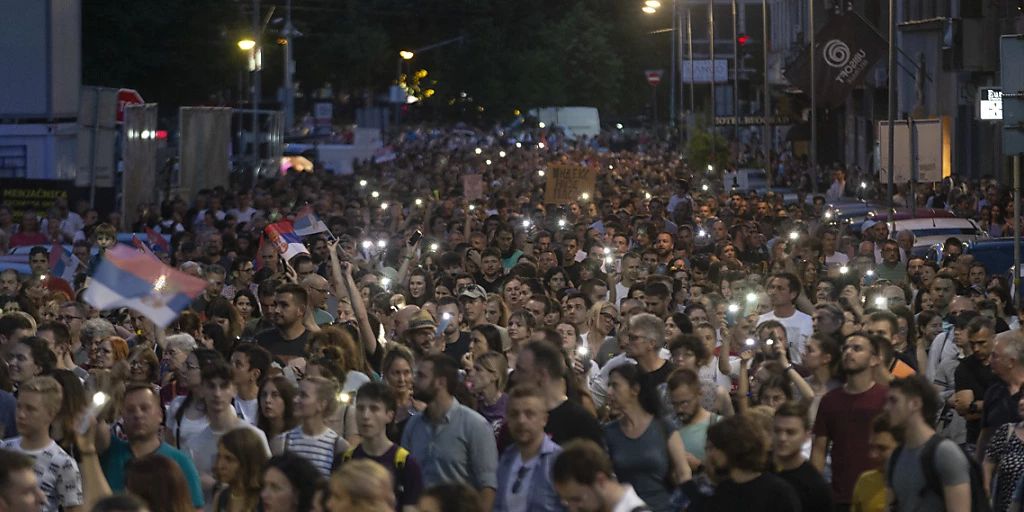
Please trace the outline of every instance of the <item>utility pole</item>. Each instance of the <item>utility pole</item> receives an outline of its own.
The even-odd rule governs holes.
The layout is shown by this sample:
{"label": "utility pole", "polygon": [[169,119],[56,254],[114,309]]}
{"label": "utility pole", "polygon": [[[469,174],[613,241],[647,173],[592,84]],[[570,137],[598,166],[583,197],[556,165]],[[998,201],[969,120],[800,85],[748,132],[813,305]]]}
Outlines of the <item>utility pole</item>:
{"label": "utility pole", "polygon": [[[714,6],[714,0],[708,0],[708,30],[709,46],[710,68],[710,130],[713,137],[717,132],[717,128],[715,123],[716,109],[716,82],[715,49],[715,45],[714,14],[713,10]],[[712,142],[712,149],[714,146],[714,142]]]}
{"label": "utility pole", "polygon": [[764,130],[764,135],[763,139],[767,188],[770,192],[773,184],[771,155],[772,145],[772,131],[770,118],[771,114],[771,103],[769,79],[769,29],[768,18],[769,14],[767,0],[762,0],[763,63],[764,73],[763,81],[764,93],[764,106],[763,110]]}
{"label": "utility pole", "polygon": [[815,36],[815,25],[814,4],[815,0],[809,0],[809,14],[808,25],[810,37],[810,100],[811,104],[810,117],[811,125],[810,162],[809,175],[813,194],[817,193],[817,120],[816,97],[816,64],[817,54]]}
{"label": "utility pole", "polygon": [[295,119],[294,102],[294,91],[293,76],[294,72],[293,49],[293,37],[296,33],[292,21],[292,0],[287,0],[286,9],[286,17],[284,29],[285,42],[284,61],[284,83],[283,87],[284,103],[284,123],[285,133],[288,133],[294,126]]}
{"label": "utility pole", "polygon": [[888,175],[887,192],[889,199],[889,212],[888,219],[891,223],[893,219],[894,175],[894,152],[896,104],[896,52],[895,29],[896,25],[895,14],[895,0],[889,0],[888,53],[888,121],[889,125],[888,140],[889,153],[887,160],[887,171]]}
{"label": "utility pole", "polygon": [[689,94],[689,109],[692,116],[695,111],[695,87],[692,34],[692,13],[690,8],[688,5],[686,10],[687,22],[687,40],[690,81]]}
{"label": "utility pole", "polygon": [[254,165],[252,187],[256,184],[261,163],[259,111],[260,102],[262,94],[261,85],[262,49],[261,4],[260,0],[253,0],[252,28],[255,45],[253,49],[254,55],[253,85],[252,96],[252,144]]}
{"label": "utility pole", "polygon": [[672,31],[670,35],[670,53],[671,57],[670,70],[669,112],[669,127],[675,127],[676,121],[676,86],[678,78],[677,67],[677,61],[678,57],[675,39],[679,29],[677,21],[677,0],[672,0]]}
{"label": "utility pole", "polygon": [[737,4],[737,0],[732,0],[731,5],[733,41],[733,113],[734,121],[733,130],[734,144],[736,144],[738,155],[740,142],[739,131],[739,75],[738,77],[740,63],[739,58],[738,23]]}

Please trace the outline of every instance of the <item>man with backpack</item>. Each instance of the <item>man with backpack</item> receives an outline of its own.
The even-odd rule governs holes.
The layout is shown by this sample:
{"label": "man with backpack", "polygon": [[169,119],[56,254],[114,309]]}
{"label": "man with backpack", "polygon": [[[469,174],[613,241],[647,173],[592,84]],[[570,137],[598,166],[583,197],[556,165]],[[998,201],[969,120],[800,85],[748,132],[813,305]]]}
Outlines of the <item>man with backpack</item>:
{"label": "man with backpack", "polygon": [[924,510],[933,511],[976,511],[988,509],[983,486],[979,477],[980,473],[956,443],[935,434],[934,422],[941,404],[938,395],[930,382],[924,376],[914,375],[891,382],[885,408],[894,428],[903,428],[905,441],[890,456],[887,486],[891,502],[891,510],[895,512]]}

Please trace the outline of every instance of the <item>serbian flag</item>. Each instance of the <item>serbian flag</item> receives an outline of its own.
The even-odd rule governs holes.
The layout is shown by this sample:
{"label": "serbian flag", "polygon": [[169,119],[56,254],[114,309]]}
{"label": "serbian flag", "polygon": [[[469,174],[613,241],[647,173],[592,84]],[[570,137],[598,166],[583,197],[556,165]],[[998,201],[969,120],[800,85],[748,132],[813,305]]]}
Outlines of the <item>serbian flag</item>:
{"label": "serbian flag", "polygon": [[128,307],[144,315],[160,328],[164,328],[173,322],[178,316],[207,286],[206,282],[164,264],[148,252],[141,252],[130,246],[119,244],[107,250],[95,271],[83,297],[87,303],[100,310],[122,307]]}
{"label": "serbian flag", "polygon": [[152,254],[152,252],[148,246],[144,243],[134,234],[132,234],[131,239],[132,244],[138,249],[143,252],[147,253]]}
{"label": "serbian flag", "polygon": [[74,282],[75,273],[79,266],[80,261],[68,251],[67,252],[61,244],[53,244],[49,254],[49,265],[52,276],[58,277],[69,283]]}
{"label": "serbian flag", "polygon": [[147,226],[145,230],[151,246],[160,250],[165,253],[170,254],[171,250],[170,244],[167,239],[160,234],[156,232],[151,228]]}
{"label": "serbian flag", "polygon": [[328,228],[324,222],[323,223],[308,204],[298,211],[293,222],[294,231],[298,236],[302,237],[328,231]]}
{"label": "serbian flag", "polygon": [[273,244],[286,260],[291,260],[291,258],[300,254],[309,254],[308,249],[303,245],[299,236],[295,231],[290,221],[281,221],[276,223],[268,225],[264,230],[268,241]]}

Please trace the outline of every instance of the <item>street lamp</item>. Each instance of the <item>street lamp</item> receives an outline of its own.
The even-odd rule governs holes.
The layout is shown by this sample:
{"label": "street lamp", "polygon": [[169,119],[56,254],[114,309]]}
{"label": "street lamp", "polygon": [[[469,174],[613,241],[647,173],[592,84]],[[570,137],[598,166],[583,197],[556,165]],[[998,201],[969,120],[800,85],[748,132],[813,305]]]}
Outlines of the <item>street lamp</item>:
{"label": "street lamp", "polygon": [[399,56],[403,59],[408,61],[414,58],[415,54],[414,52],[406,50],[403,50],[399,52]]}
{"label": "street lamp", "polygon": [[250,51],[255,48],[256,43],[254,39],[245,38],[247,39],[240,39],[237,43],[238,48],[243,51]]}
{"label": "street lamp", "polygon": [[661,7],[661,2],[658,0],[646,0],[645,5],[654,9]]}
{"label": "street lamp", "polygon": [[648,5],[646,5],[640,10],[646,14],[653,14],[657,12],[657,9]]}

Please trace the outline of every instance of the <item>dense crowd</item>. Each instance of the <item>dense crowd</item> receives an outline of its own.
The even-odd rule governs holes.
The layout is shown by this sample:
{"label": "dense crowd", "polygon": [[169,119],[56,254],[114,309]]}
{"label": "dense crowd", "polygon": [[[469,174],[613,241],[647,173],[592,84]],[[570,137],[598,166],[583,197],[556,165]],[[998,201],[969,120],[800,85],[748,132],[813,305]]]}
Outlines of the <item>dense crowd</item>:
{"label": "dense crowd", "polygon": [[[941,263],[913,255],[914,235],[870,220],[855,229],[827,205],[865,195],[860,176],[837,167],[818,185],[788,152],[773,158],[779,184],[792,185],[795,201],[780,192],[730,190],[716,170],[688,164],[669,139],[617,132],[575,141],[552,129],[481,130],[426,128],[404,130],[393,139],[394,160],[360,163],[352,176],[297,172],[261,181],[252,190],[216,189],[139,208],[134,225],[61,200],[48,212],[26,212],[19,218],[0,205],[0,249],[28,247],[31,275],[0,271],[0,510],[237,511],[748,511],[1017,510],[1024,494],[1024,337],[1006,276],[989,274],[952,238],[943,245]],[[150,233],[148,250],[168,264],[205,281],[207,287],[166,330],[132,309],[97,311],[82,297],[118,232]],[[1007,191],[989,179],[974,185],[939,184],[919,189],[918,203],[974,218],[995,237],[1007,232]],[[544,204],[546,176],[561,165],[596,170],[596,185],[565,205]],[[312,215],[324,224],[302,240],[308,251],[286,260],[264,233],[269,224]],[[55,270],[51,250],[71,246],[74,268]]]}

